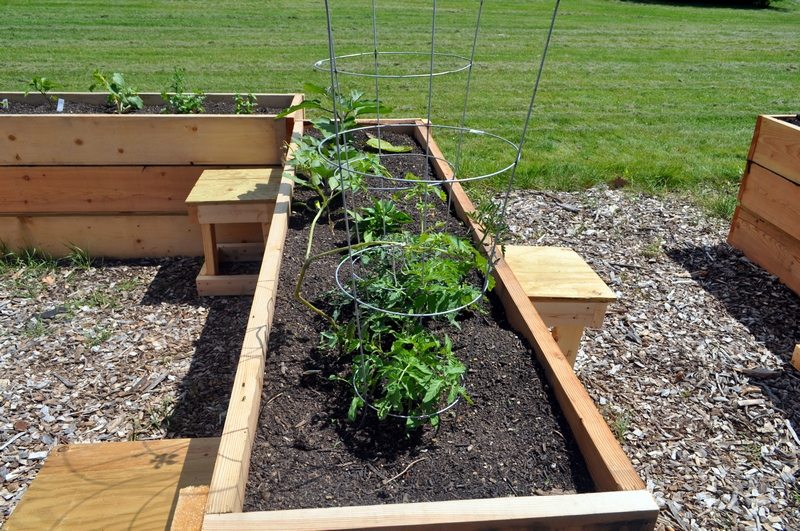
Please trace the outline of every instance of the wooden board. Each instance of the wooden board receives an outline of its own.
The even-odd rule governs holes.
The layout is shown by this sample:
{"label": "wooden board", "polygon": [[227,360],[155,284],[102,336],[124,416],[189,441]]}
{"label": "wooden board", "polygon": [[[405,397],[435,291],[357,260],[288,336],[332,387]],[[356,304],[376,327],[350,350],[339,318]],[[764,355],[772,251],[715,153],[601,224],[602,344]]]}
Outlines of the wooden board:
{"label": "wooden board", "polygon": [[749,157],[750,160],[800,185],[800,127],[788,123],[781,120],[776,116],[762,115],[758,117]]}
{"label": "wooden board", "polygon": [[796,344],[794,349],[793,354],[791,358],[791,363],[793,367],[797,370],[800,370],[800,344]]}
{"label": "wooden board", "polygon": [[206,203],[221,204],[239,204],[249,202],[275,202],[279,189],[283,172],[283,166],[265,168],[210,169],[201,174],[185,201],[187,205],[198,205]]}
{"label": "wooden board", "polygon": [[67,530],[110,529],[163,530],[168,528],[181,488],[193,485],[208,485],[219,442],[218,438],[183,439],[58,446],[50,455],[7,523],[6,530],[27,530],[60,529]]}
{"label": "wooden board", "polygon": [[241,531],[271,529],[285,531],[336,530],[371,530],[394,531],[406,530],[435,531],[521,530],[570,529],[619,531],[652,530],[655,524],[657,509],[651,495],[645,490],[635,491],[531,497],[525,497],[346,507],[206,515],[203,527],[204,531]]}
{"label": "wooden board", "polygon": [[[35,247],[56,257],[69,256],[71,246],[76,246],[88,252],[92,257],[125,258],[136,258],[160,256],[203,256],[203,250],[199,226],[191,222],[186,214],[174,215],[155,214],[151,215],[140,214],[136,215],[108,215],[0,216],[0,242],[13,250]],[[218,241],[241,243],[263,241],[261,226],[256,225],[231,224],[219,226]]]}
{"label": "wooden board", "polygon": [[793,238],[773,225],[739,205],[736,210],[729,235],[727,240],[730,245],[740,250],[752,261],[776,276],[785,284],[796,293],[800,294],[800,241]]}
{"label": "wooden board", "polygon": [[580,301],[608,302],[616,300],[616,295],[597,274],[576,252],[569,248],[544,246],[522,246],[510,245],[506,246],[504,258],[513,271],[528,297],[536,299],[570,299]]}
{"label": "wooden board", "polygon": [[751,163],[740,187],[739,201],[742,206],[762,219],[769,222],[795,239],[800,241],[800,185],[785,178],[755,163]]}
{"label": "wooden board", "polygon": [[184,202],[195,183],[207,166],[0,166],[0,212],[4,214],[35,213],[159,212],[164,213],[185,213],[186,209]]}
{"label": "wooden board", "polygon": [[[254,94],[259,104],[268,108],[283,109],[302,101],[302,94]],[[107,94],[99,92],[63,92],[53,91],[52,95],[69,101],[97,105],[105,105],[107,101]],[[25,96],[23,92],[0,93],[0,99],[8,99],[10,103],[19,102],[27,102],[35,104],[45,104],[44,96],[34,93]],[[150,93],[144,92],[139,94],[145,105],[152,106],[164,104],[160,93]],[[233,101],[236,93],[210,93],[205,95],[205,101],[212,102]]]}
{"label": "wooden board", "polygon": [[0,165],[214,165],[234,164],[270,166],[281,163],[286,135],[285,119],[276,120],[273,116],[265,115],[200,115],[11,115],[0,117]]}

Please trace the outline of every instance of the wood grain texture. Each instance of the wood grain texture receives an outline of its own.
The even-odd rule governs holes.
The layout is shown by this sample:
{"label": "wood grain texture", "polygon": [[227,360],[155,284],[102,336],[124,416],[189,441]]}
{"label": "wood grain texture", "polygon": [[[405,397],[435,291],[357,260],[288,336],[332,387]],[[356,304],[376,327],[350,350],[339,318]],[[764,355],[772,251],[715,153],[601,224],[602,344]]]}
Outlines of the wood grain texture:
{"label": "wood grain texture", "polygon": [[757,120],[754,137],[749,156],[750,160],[800,185],[800,127],[793,125],[781,120],[776,116],[760,115]]}
{"label": "wood grain texture", "polygon": [[740,204],[749,211],[769,222],[795,239],[800,240],[800,185],[781,176],[753,162],[744,177],[740,189]]}
{"label": "wood grain texture", "polygon": [[[287,169],[283,176],[266,240],[264,254],[237,369],[209,494],[206,512],[210,514],[225,513],[240,513],[243,508],[253,442],[256,434],[260,408],[268,339],[274,314],[275,298],[291,208],[291,198],[293,186],[293,170]],[[291,137],[293,141],[288,150],[289,156],[296,147],[295,140],[302,136],[303,128],[302,113],[295,122]]]}
{"label": "wood grain texture", "polygon": [[795,369],[800,371],[800,344],[796,344],[791,359],[791,363],[792,365]]}
{"label": "wood grain texture", "polygon": [[[501,258],[496,265],[495,274],[496,284],[495,291],[503,303],[507,317],[514,328],[524,336],[533,348],[538,361],[542,366],[583,456],[598,491],[637,490],[645,488],[642,481],[577,376],[505,260]],[[456,212],[470,229],[476,242],[481,240],[482,232],[466,215],[475,208],[458,182],[449,186]],[[441,179],[452,180],[452,174],[448,166],[440,162],[443,154],[431,138],[430,152],[437,159],[433,163]],[[425,127],[421,125],[416,128],[415,135],[420,142],[426,138]]]}
{"label": "wood grain texture", "polygon": [[5,214],[28,213],[125,213],[142,212],[183,213],[186,207],[184,201],[206,166],[0,166],[0,212]]}
{"label": "wood grain texture", "polygon": [[61,529],[67,530],[110,529],[164,530],[169,527],[180,489],[192,485],[208,485],[219,442],[218,438],[203,439],[183,439],[59,446],[50,454],[41,470],[7,523],[7,530],[28,530]]}
{"label": "wood grain texture", "polygon": [[203,172],[196,181],[185,201],[189,205],[198,205],[207,203],[222,204],[240,204],[250,202],[275,202],[280,185],[283,171],[283,166],[276,166],[265,168],[246,168],[210,169]]}
{"label": "wood grain texture", "polygon": [[525,497],[382,505],[291,510],[229,514],[206,514],[203,530],[208,531],[240,531],[270,529],[285,531],[366,530],[399,531],[403,530],[448,531],[471,531],[486,530],[501,531],[538,529],[628,531],[654,529],[658,510],[651,496],[646,490],[533,497]]}
{"label": "wood grain texture", "polygon": [[[199,226],[191,222],[187,215],[139,214],[135,215],[98,215],[0,216],[0,241],[14,251],[34,247],[57,257],[64,257],[70,254],[70,246],[74,245],[88,252],[92,257],[121,258],[137,258],[163,256],[203,256],[203,249]],[[242,243],[263,241],[260,225],[227,224],[217,228],[217,239],[221,242]]]}
{"label": "wood grain texture", "polygon": [[732,246],[740,250],[752,261],[776,276],[786,285],[796,293],[800,295],[800,242],[783,231],[741,206],[736,209],[727,242]]}
{"label": "wood grain texture", "polygon": [[7,115],[0,118],[0,165],[220,165],[231,164],[267,166],[281,164],[286,140],[286,121],[269,115]]}
{"label": "wood grain texture", "polygon": [[507,245],[505,249],[504,258],[528,296],[533,299],[574,299],[578,301],[590,301],[608,302],[616,300],[616,295],[587,263],[572,249],[563,247]]}

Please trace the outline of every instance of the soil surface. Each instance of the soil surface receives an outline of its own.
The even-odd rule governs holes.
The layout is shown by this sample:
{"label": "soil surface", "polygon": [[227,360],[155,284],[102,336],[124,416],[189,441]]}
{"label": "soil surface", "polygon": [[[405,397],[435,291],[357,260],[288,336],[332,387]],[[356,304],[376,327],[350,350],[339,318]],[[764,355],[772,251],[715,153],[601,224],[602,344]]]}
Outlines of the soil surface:
{"label": "soil surface", "polygon": [[787,122],[797,126],[800,126],[800,114],[798,114],[793,117],[788,117],[783,120]]}
{"label": "soil surface", "polygon": [[[56,105],[38,104],[10,101],[8,109],[0,108],[0,116],[7,114],[56,114]],[[111,105],[95,105],[65,100],[64,107],[61,114],[115,114],[115,108]],[[205,101],[203,105],[205,110],[204,114],[235,114],[235,107],[233,99],[229,101]],[[165,105],[146,105],[140,110],[135,110],[125,114],[160,114],[164,112]],[[276,114],[284,110],[259,105],[252,114]]]}
{"label": "soil surface", "polygon": [[[317,347],[325,322],[293,299],[292,293],[305,253],[307,230],[314,213],[303,205],[312,205],[316,196],[297,186],[279,281],[283,287],[278,296],[270,339],[261,418],[252,457],[245,510],[264,510],[517,496],[565,492],[587,492],[593,488],[581,456],[530,348],[507,324],[500,302],[490,295],[481,312],[465,312],[459,319],[460,331],[451,326],[445,331],[453,341],[454,353],[469,367],[465,385],[474,405],[462,402],[442,416],[440,429],[426,428],[407,434],[402,418],[380,422],[370,409],[353,425],[346,420],[353,389],[347,383],[330,382],[328,375],[348,376],[349,356],[340,357]],[[340,258],[315,263],[307,273],[303,293],[324,308],[327,292],[335,288],[333,271]],[[334,220],[335,230],[323,222],[315,231],[314,252],[341,246],[347,239],[339,214]],[[437,201],[437,219],[447,219],[447,231],[466,236],[465,228],[448,214],[446,204]],[[403,157],[388,157],[385,161],[399,176]],[[394,144],[409,144],[409,138],[386,138]],[[424,166],[424,158],[412,158]]]}

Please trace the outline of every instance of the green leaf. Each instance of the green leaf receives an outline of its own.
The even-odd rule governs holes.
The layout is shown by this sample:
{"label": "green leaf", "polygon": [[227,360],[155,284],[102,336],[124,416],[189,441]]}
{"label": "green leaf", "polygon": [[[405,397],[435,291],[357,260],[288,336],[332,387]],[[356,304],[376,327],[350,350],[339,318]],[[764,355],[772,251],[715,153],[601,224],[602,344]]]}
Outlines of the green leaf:
{"label": "green leaf", "polygon": [[385,140],[381,140],[377,138],[369,138],[366,143],[370,147],[376,150],[391,153],[404,153],[411,152],[413,148],[410,146],[400,145],[402,146],[396,146],[392,144]]}

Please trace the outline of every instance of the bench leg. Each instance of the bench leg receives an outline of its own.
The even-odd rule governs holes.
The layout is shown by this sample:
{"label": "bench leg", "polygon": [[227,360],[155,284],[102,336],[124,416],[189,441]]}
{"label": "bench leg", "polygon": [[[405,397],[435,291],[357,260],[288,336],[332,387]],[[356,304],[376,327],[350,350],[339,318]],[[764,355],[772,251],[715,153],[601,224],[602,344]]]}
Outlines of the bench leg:
{"label": "bench leg", "polygon": [[559,325],[552,328],[552,334],[571,366],[574,366],[579,348],[584,328],[582,325]]}
{"label": "bench leg", "polygon": [[205,274],[211,276],[217,275],[219,272],[218,256],[216,236],[215,226],[212,224],[200,224],[206,268],[205,266]]}

